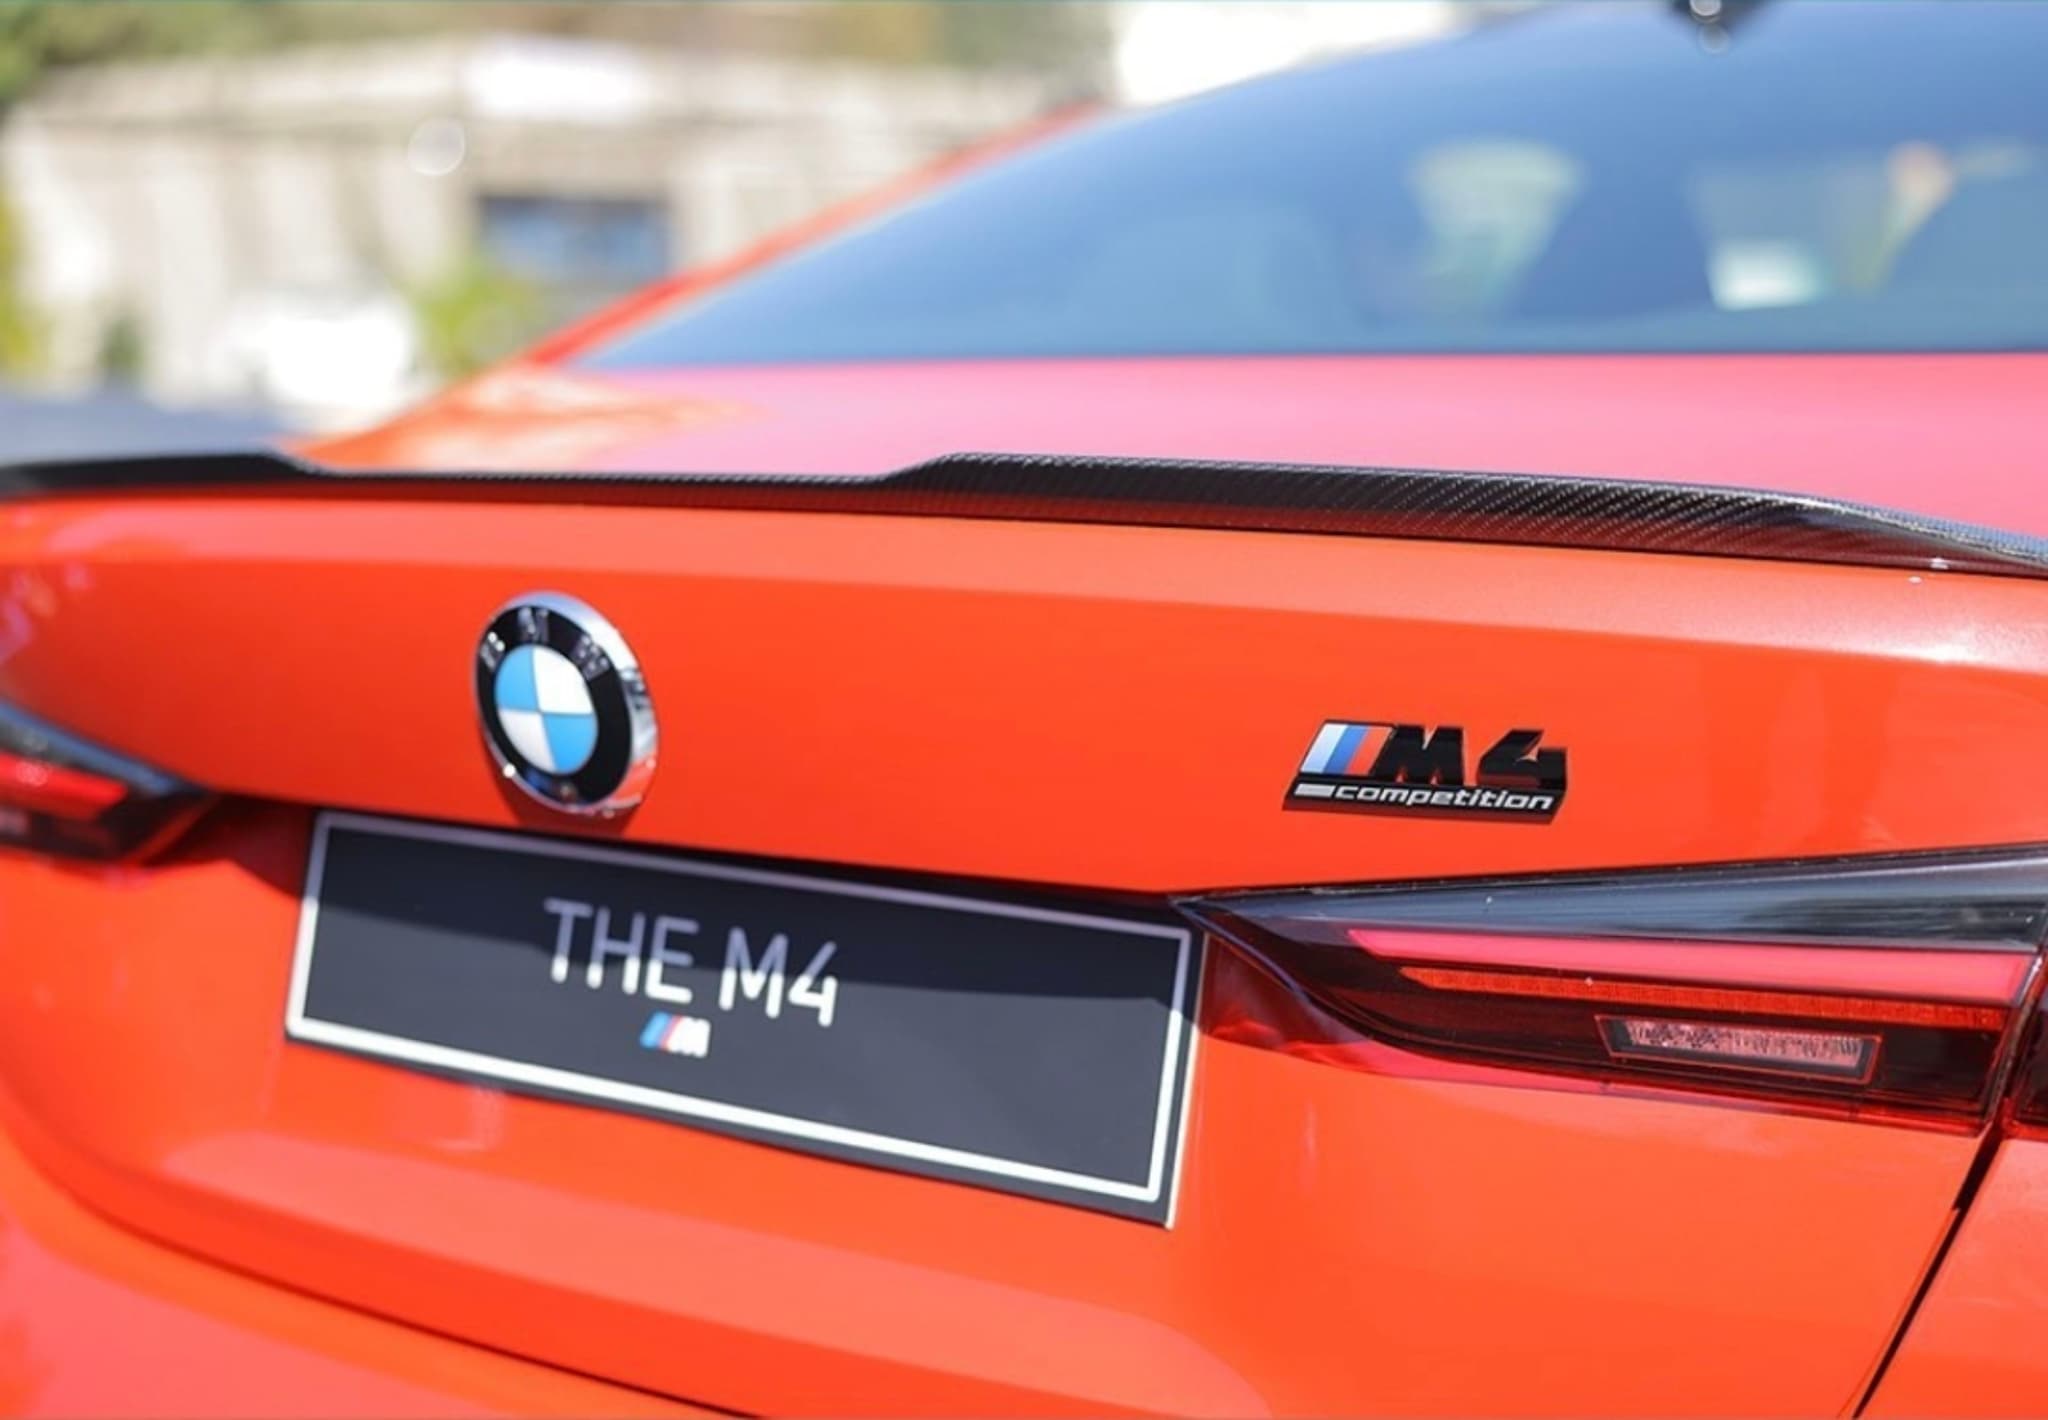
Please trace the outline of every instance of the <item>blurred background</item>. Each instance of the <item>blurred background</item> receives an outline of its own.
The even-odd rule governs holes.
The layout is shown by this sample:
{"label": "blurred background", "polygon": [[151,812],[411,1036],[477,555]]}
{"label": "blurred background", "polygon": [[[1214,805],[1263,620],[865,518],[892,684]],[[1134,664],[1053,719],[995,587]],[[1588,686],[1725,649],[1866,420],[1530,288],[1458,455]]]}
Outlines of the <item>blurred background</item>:
{"label": "blurred background", "polygon": [[1333,51],[1413,40],[1472,23],[1496,5],[1456,0],[657,0],[653,3],[457,0],[0,0],[0,460],[244,444],[271,433],[363,425],[666,272],[726,257],[778,228],[948,153],[1072,104],[1152,104]]}

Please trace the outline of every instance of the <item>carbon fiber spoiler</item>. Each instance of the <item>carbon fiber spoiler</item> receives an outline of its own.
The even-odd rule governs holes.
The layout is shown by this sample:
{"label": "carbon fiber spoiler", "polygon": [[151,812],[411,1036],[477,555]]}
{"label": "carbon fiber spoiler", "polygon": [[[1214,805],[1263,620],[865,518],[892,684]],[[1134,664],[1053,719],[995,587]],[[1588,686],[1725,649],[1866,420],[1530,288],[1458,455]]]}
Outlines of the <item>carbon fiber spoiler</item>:
{"label": "carbon fiber spoiler", "polygon": [[122,493],[173,495],[186,492],[624,504],[1144,525],[1440,540],[1800,561],[2048,578],[2048,540],[1849,501],[1717,486],[1562,476],[1150,459],[960,454],[873,476],[357,471],[321,467],[277,452],[244,452],[0,466],[0,500]]}

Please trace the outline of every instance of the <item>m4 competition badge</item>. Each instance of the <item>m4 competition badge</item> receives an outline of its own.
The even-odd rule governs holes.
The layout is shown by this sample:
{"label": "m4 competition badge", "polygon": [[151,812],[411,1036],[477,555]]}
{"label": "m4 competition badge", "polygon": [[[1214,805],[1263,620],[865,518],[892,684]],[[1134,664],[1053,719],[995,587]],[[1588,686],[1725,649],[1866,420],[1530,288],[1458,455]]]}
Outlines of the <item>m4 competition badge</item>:
{"label": "m4 competition badge", "polygon": [[630,808],[642,799],[655,764],[658,727],[636,658],[616,629],[587,604],[558,593],[532,593],[512,600],[495,613],[478,644],[474,667],[477,704],[485,739],[504,776],[532,798],[566,813],[604,815]]}
{"label": "m4 competition badge", "polygon": [[1544,822],[1556,815],[1566,791],[1566,750],[1542,745],[1543,730],[1513,728],[1492,741],[1474,765],[1468,764],[1467,733],[1460,726],[1401,723],[1328,721],[1316,733],[1290,787],[1284,807],[1415,814],[1496,817]]}

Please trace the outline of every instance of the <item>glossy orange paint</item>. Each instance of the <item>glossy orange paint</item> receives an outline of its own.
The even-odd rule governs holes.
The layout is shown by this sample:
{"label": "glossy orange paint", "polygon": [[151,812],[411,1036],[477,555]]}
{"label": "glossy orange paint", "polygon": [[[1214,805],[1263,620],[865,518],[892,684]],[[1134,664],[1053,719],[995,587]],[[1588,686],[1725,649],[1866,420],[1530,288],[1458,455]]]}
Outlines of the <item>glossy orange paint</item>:
{"label": "glossy orange paint", "polygon": [[[1643,1409],[1809,1413],[1846,1404],[1933,1239],[1973,1143],[1964,1137],[1673,1102],[1352,1073],[1225,1040],[1205,1040],[1182,1216],[1173,1231],[793,1155],[664,1125],[498,1094],[285,1044],[278,1034],[302,815],[254,808],[210,823],[173,860],[146,872],[10,864],[11,938],[63,943],[27,959],[31,990],[7,999],[0,1062],[10,1088],[9,1122],[53,1175],[137,1228],[371,1310],[596,1374],[764,1410],[1264,1412]],[[1207,1011],[1284,1022],[1294,1006],[1254,972],[1219,958]],[[119,1056],[79,1042],[122,1039]]]}
{"label": "glossy orange paint", "polygon": [[260,1416],[703,1415],[671,1402],[453,1341],[254,1280],[165,1247],[91,1213],[33,1169],[8,1136],[0,1133],[0,1412],[12,1416]]}
{"label": "glossy orange paint", "polygon": [[[864,1412],[1821,1412],[1854,1406],[1940,1238],[1978,1142],[1966,1135],[1403,1067],[1348,1070],[1283,1047],[1332,1028],[1220,950],[1205,998],[1179,1218],[1168,1230],[419,1075],[283,1042],[280,1026],[310,804],[565,831],[495,788],[470,705],[469,654],[491,608],[531,586],[558,586],[603,606],[638,650],[663,716],[664,759],[646,804],[604,832],[644,844],[1133,892],[1844,853],[2040,839],[2048,765],[2012,756],[1984,794],[1985,743],[2036,743],[2048,729],[2048,587],[2025,581],[1714,560],[1202,531],[549,505],[244,496],[50,500],[0,512],[2,697],[240,797],[155,865],[98,869],[0,857],[0,1112],[43,1169],[99,1211],[226,1264],[401,1321],[588,1374],[734,1409]],[[1281,812],[1281,790],[1326,715],[1544,727],[1575,756],[1571,802],[1548,828]]]}
{"label": "glossy orange paint", "polygon": [[2020,1138],[2003,1143],[1912,1323],[1865,1413],[1873,1416],[2036,1416],[2048,1408],[2048,1228],[2048,1139]]}
{"label": "glossy orange paint", "polygon": [[[2048,766],[2024,755],[1998,762],[1999,793],[1982,792],[1987,745],[2029,743],[2048,729],[2048,585],[2015,579],[1551,550],[1191,530],[593,506],[244,497],[24,503],[0,515],[0,562],[17,570],[4,604],[18,641],[0,669],[0,695],[90,738],[226,792],[368,811],[582,831],[738,853],[1143,892],[1854,853],[2032,841],[2043,836]],[[516,593],[548,585],[600,604],[640,652],[670,745],[648,800],[624,822],[565,826],[501,793],[477,731],[468,660],[488,612]],[[1532,718],[1581,765],[1569,809],[1549,826],[1281,812],[1286,776],[1326,716],[1395,717],[1498,731]]]}

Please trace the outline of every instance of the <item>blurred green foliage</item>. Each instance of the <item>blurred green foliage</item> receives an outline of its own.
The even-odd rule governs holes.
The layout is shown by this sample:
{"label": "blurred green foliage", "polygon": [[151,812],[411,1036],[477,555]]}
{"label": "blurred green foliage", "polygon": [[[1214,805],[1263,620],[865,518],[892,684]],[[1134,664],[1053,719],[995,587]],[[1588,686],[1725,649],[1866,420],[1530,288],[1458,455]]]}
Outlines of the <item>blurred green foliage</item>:
{"label": "blurred green foliage", "polygon": [[19,96],[48,69],[74,64],[197,53],[245,53],[315,40],[375,34],[416,26],[427,16],[407,19],[412,6],[342,3],[279,3],[275,0],[0,0],[0,108]]}
{"label": "blurred green foliage", "polygon": [[1063,0],[840,0],[811,6],[815,29],[809,40],[815,50],[848,57],[900,63],[948,63],[969,66],[1062,68],[1074,73],[1078,83],[1092,89],[1103,79],[1096,70],[1109,42],[1106,14],[1100,6]]}
{"label": "blurred green foliage", "polygon": [[117,311],[101,332],[94,367],[104,382],[133,387],[141,382],[147,355],[145,338],[140,320],[131,310]]}
{"label": "blurred green foliage", "polygon": [[458,263],[408,293],[424,356],[436,375],[450,379],[471,375],[510,354],[539,334],[546,323],[541,292],[530,282],[496,265],[480,251],[472,251]]}
{"label": "blurred green foliage", "polygon": [[1068,0],[812,0],[808,3],[752,4],[742,0],[669,0],[665,3],[605,3],[601,0],[0,0],[0,109],[22,94],[46,71],[70,65],[173,55],[255,52],[300,44],[399,35],[510,29],[585,35],[713,49],[724,47],[830,55],[885,62],[1064,67],[1076,73],[1078,87],[1091,87],[1108,32],[1101,6]]}
{"label": "blurred green foliage", "polygon": [[6,200],[4,192],[0,192],[0,375],[28,373],[36,366],[41,350],[41,327],[33,312],[25,305],[19,293],[18,278],[22,246],[18,225]]}

